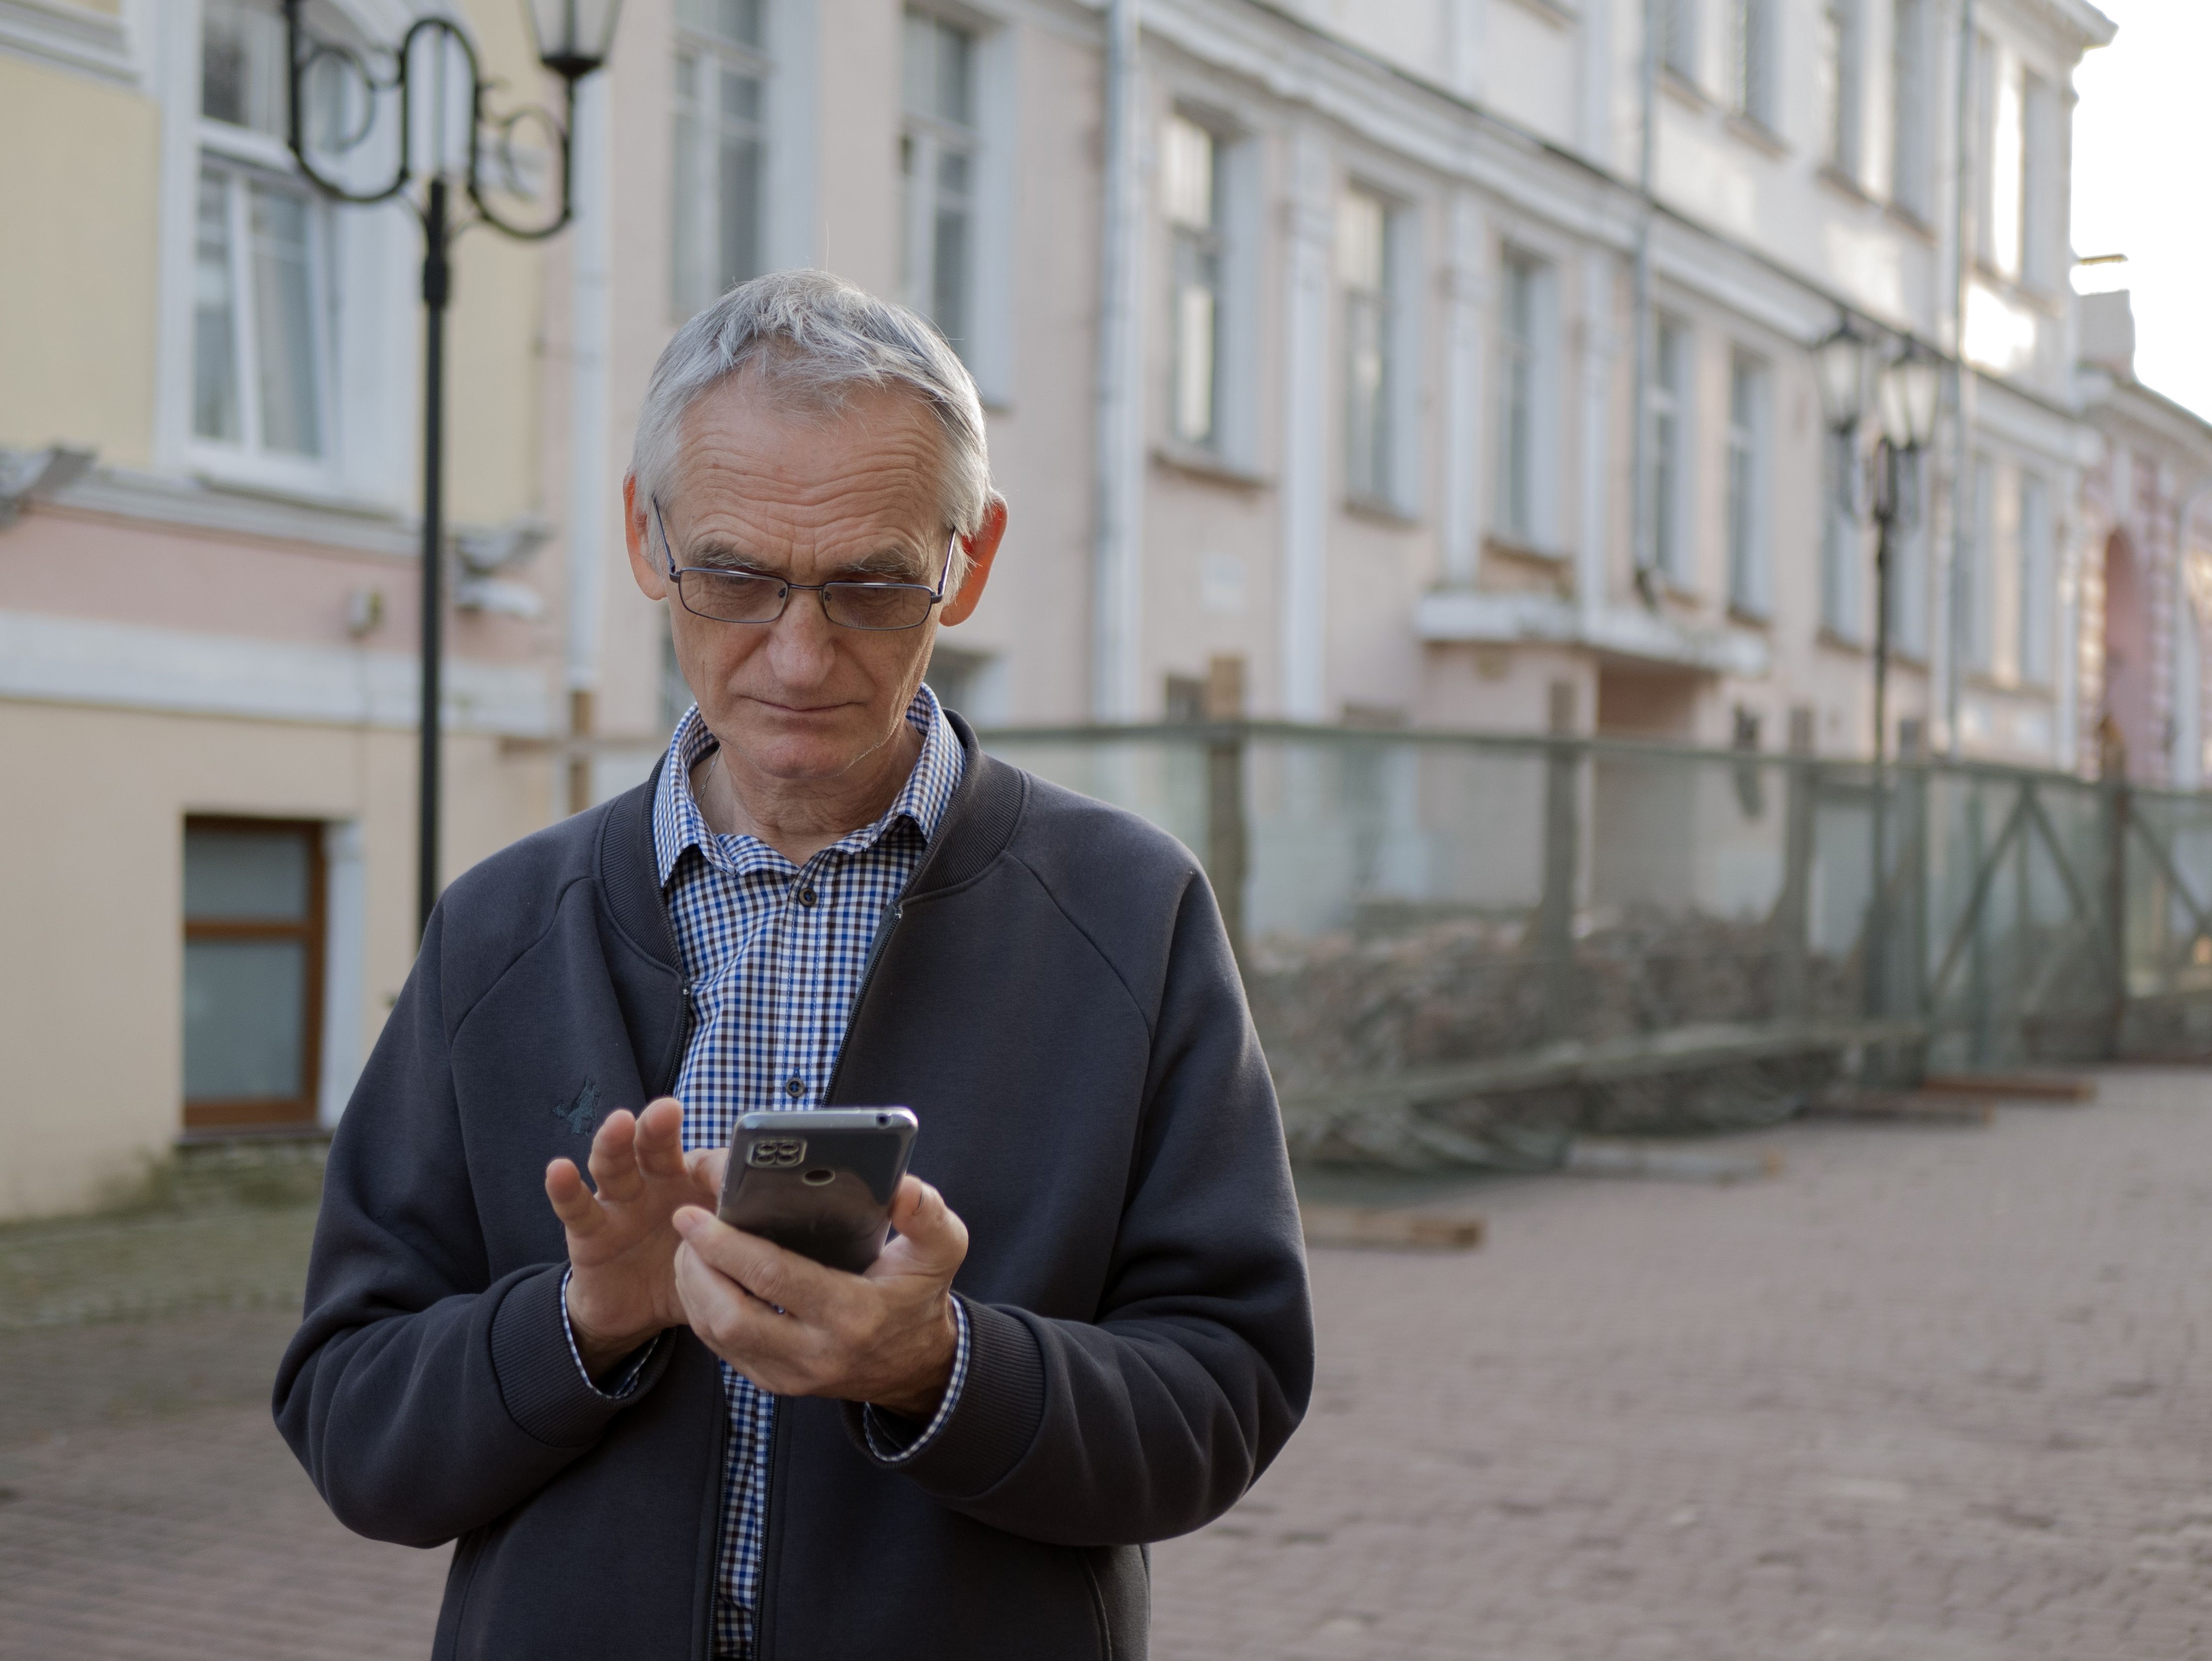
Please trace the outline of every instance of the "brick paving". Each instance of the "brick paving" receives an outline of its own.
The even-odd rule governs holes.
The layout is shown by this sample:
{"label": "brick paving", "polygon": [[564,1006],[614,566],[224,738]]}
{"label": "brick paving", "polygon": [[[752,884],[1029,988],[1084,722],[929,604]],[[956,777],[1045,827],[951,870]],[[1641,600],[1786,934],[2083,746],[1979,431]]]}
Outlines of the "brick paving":
{"label": "brick paving", "polygon": [[[1787,1154],[1781,1178],[1729,1188],[1651,1181],[1540,1180],[1460,1197],[1490,1220],[1489,1244],[1468,1256],[1320,1250],[1314,1260],[1324,1356],[1314,1414],[1281,1463],[1228,1518],[1156,1552],[1156,1658],[1452,1658],[1455,1661],[2154,1661],[2212,1655],[2212,1359],[2199,1354],[2212,1195],[2212,1074],[2120,1071],[2092,1107],[2004,1109],[1992,1129],[1796,1125],[1750,1140]],[[193,1317],[0,1331],[0,1657],[366,1660],[425,1655],[446,1555],[363,1542],[332,1524],[268,1424],[264,1391],[289,1319],[270,1310],[211,1309]]]}

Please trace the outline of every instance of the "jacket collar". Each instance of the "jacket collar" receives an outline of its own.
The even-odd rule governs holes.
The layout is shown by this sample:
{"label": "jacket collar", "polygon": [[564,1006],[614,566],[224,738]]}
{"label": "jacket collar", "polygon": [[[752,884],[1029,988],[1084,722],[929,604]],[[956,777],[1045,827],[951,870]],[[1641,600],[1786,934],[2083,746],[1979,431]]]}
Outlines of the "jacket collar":
{"label": "jacket collar", "polygon": [[[981,751],[971,727],[958,714],[945,712],[961,747],[965,765],[924,861],[910,881],[902,900],[919,900],[959,887],[980,874],[995,861],[1011,840],[1026,802],[1028,776]],[[653,835],[653,805],[666,755],[665,749],[647,782],[609,802],[600,829],[597,863],[605,904],[623,932],[650,958],[680,977],[680,956],[662,895]]]}

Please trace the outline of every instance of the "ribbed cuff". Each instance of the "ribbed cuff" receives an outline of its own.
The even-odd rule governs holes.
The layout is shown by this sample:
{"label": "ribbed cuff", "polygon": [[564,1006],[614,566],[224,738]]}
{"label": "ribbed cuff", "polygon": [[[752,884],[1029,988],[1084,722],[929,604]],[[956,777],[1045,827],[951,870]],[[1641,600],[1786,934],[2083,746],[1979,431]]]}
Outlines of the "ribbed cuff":
{"label": "ribbed cuff", "polygon": [[969,1360],[957,1400],[927,1442],[888,1459],[873,1448],[860,1404],[848,1404],[846,1417],[850,1437],[872,1463],[910,1476],[927,1489],[953,1500],[981,1495],[1001,1482],[1032,1445],[1045,1417],[1046,1381],[1042,1350],[1026,1322],[1012,1311],[960,1299],[969,1336]]}
{"label": "ribbed cuff", "polygon": [[511,1286],[493,1316],[490,1330],[491,1362],[503,1403],[516,1425],[536,1439],[554,1446],[574,1447],[589,1443],[613,1416],[650,1389],[666,1367],[670,1346],[655,1344],[624,1395],[617,1398],[600,1392],[583,1373],[570,1340],[563,1295],[568,1265],[562,1262],[526,1276]]}

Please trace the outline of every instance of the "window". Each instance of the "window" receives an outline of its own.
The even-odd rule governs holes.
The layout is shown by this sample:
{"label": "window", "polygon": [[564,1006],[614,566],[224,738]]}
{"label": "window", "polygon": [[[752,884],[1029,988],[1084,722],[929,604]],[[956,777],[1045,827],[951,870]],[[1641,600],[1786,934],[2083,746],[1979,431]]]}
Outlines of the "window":
{"label": "window", "polygon": [[1988,456],[1977,456],[1973,462],[1971,486],[1969,534],[1954,574],[1956,611],[1954,634],[1961,663],[1971,672],[1987,673],[1992,666],[1996,524],[1996,482],[1994,464]]}
{"label": "window", "polygon": [[766,105],[771,66],[765,52],[763,0],[679,0],[673,116],[672,307],[677,319],[688,319],[732,287],[765,271]]}
{"label": "window", "polygon": [[1862,166],[1863,86],[1862,41],[1859,0],[1823,0],[1821,20],[1821,75],[1827,106],[1826,158],[1832,168],[1856,180]]}
{"label": "window", "polygon": [[2057,576],[2050,491],[2044,478],[2023,472],[2019,485],[2018,531],[2020,544],[2020,679],[2031,685],[2047,686],[2052,680]]}
{"label": "window", "polygon": [[1932,66],[1931,63],[1930,0],[1893,0],[1893,21],[1892,199],[1896,206],[1919,221],[1928,221],[1932,210],[1930,149]]}
{"label": "window", "polygon": [[1394,411],[1401,368],[1395,352],[1396,272],[1391,248],[1393,213],[1389,204],[1370,192],[1354,188],[1340,198],[1336,233],[1337,274],[1344,293],[1346,322],[1346,456],[1347,493],[1354,499],[1387,502],[1394,500]]}
{"label": "window", "polygon": [[903,199],[905,300],[930,318],[956,350],[967,353],[971,331],[979,148],[975,80],[976,40],[972,33],[943,20],[910,10],[904,15],[902,83],[905,120],[900,147]]}
{"label": "window", "polygon": [[1223,146],[1212,131],[1180,114],[1170,117],[1163,139],[1162,179],[1164,208],[1173,234],[1171,319],[1172,344],[1171,432],[1182,443],[1217,450],[1222,447],[1221,374],[1224,256]]}
{"label": "window", "polygon": [[1526,255],[1508,254],[1503,265],[1499,314],[1495,526],[1501,537],[1526,545],[1542,546],[1551,541],[1550,463],[1550,416],[1553,361],[1552,331],[1553,273],[1549,266]]}
{"label": "window", "polygon": [[2047,291],[2061,286],[2060,266],[2064,239],[2064,204],[2060,161],[2062,112],[2052,82],[2039,75],[2024,75],[2021,97],[2023,132],[2021,273],[2025,283]]}
{"label": "window", "polygon": [[1736,110],[1741,116],[1770,130],[1776,125],[1775,67],[1776,0],[1732,0],[1734,14],[1732,94]]}
{"label": "window", "polygon": [[1768,571],[1767,512],[1771,411],[1770,373],[1763,361],[1739,350],[1731,358],[1727,484],[1727,526],[1729,601],[1732,608],[1753,616],[1765,617],[1771,608],[1771,586]]}
{"label": "window", "polygon": [[210,0],[204,15],[201,61],[201,159],[194,204],[191,431],[195,440],[240,455],[267,456],[289,464],[319,463],[330,450],[332,299],[326,213],[322,204],[293,181],[283,137],[287,125],[283,22],[274,4],[242,0]]}
{"label": "window", "polygon": [[314,1122],[321,1022],[325,879],[320,824],[234,819],[188,819],[184,837],[184,1123],[188,1130]]}
{"label": "window", "polygon": [[1820,617],[1823,630],[1839,640],[1856,642],[1861,638],[1861,569],[1863,545],[1862,526],[1851,507],[1861,455],[1850,435],[1828,431],[1823,435],[1820,566]]}
{"label": "window", "polygon": [[1650,398],[1652,535],[1651,558],[1660,572],[1678,586],[1688,586],[1692,580],[1688,514],[1690,501],[1688,427],[1689,423],[1691,337],[1686,326],[1663,318],[1657,323]]}
{"label": "window", "polygon": [[1697,9],[1700,0],[1659,0],[1660,58],[1663,68],[1693,84],[1698,81],[1697,54]]}
{"label": "window", "polygon": [[2026,160],[2022,82],[2019,64],[1984,37],[1980,46],[1978,80],[1983,94],[1984,116],[1978,252],[1983,262],[2001,276],[2015,278],[2021,274]]}

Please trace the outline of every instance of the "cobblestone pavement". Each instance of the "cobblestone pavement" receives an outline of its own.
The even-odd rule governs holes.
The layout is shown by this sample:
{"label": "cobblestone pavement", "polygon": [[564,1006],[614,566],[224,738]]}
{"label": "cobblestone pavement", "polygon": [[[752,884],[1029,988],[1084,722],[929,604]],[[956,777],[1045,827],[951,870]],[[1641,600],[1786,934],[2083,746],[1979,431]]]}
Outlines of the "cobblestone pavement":
{"label": "cobblestone pavement", "polygon": [[[1323,1354],[1314,1415],[1275,1470],[1221,1524],[1156,1551],[1156,1658],[1453,1658],[1456,1661],[2149,1661],[2212,1656],[2212,1360],[2199,1355],[2212,1187],[2212,1074],[2112,1072],[2094,1107],[2003,1109],[1992,1129],[1796,1125],[1749,1140],[1786,1153],[1780,1178],[1729,1188],[1651,1181],[1540,1180],[1444,1200],[1488,1217],[1489,1243],[1466,1256],[1322,1250],[1314,1258]],[[291,1322],[280,1310],[214,1308],[154,1320],[0,1330],[0,1657],[249,1661],[424,1656],[447,1555],[362,1542],[331,1523],[268,1424],[266,1382]]]}

